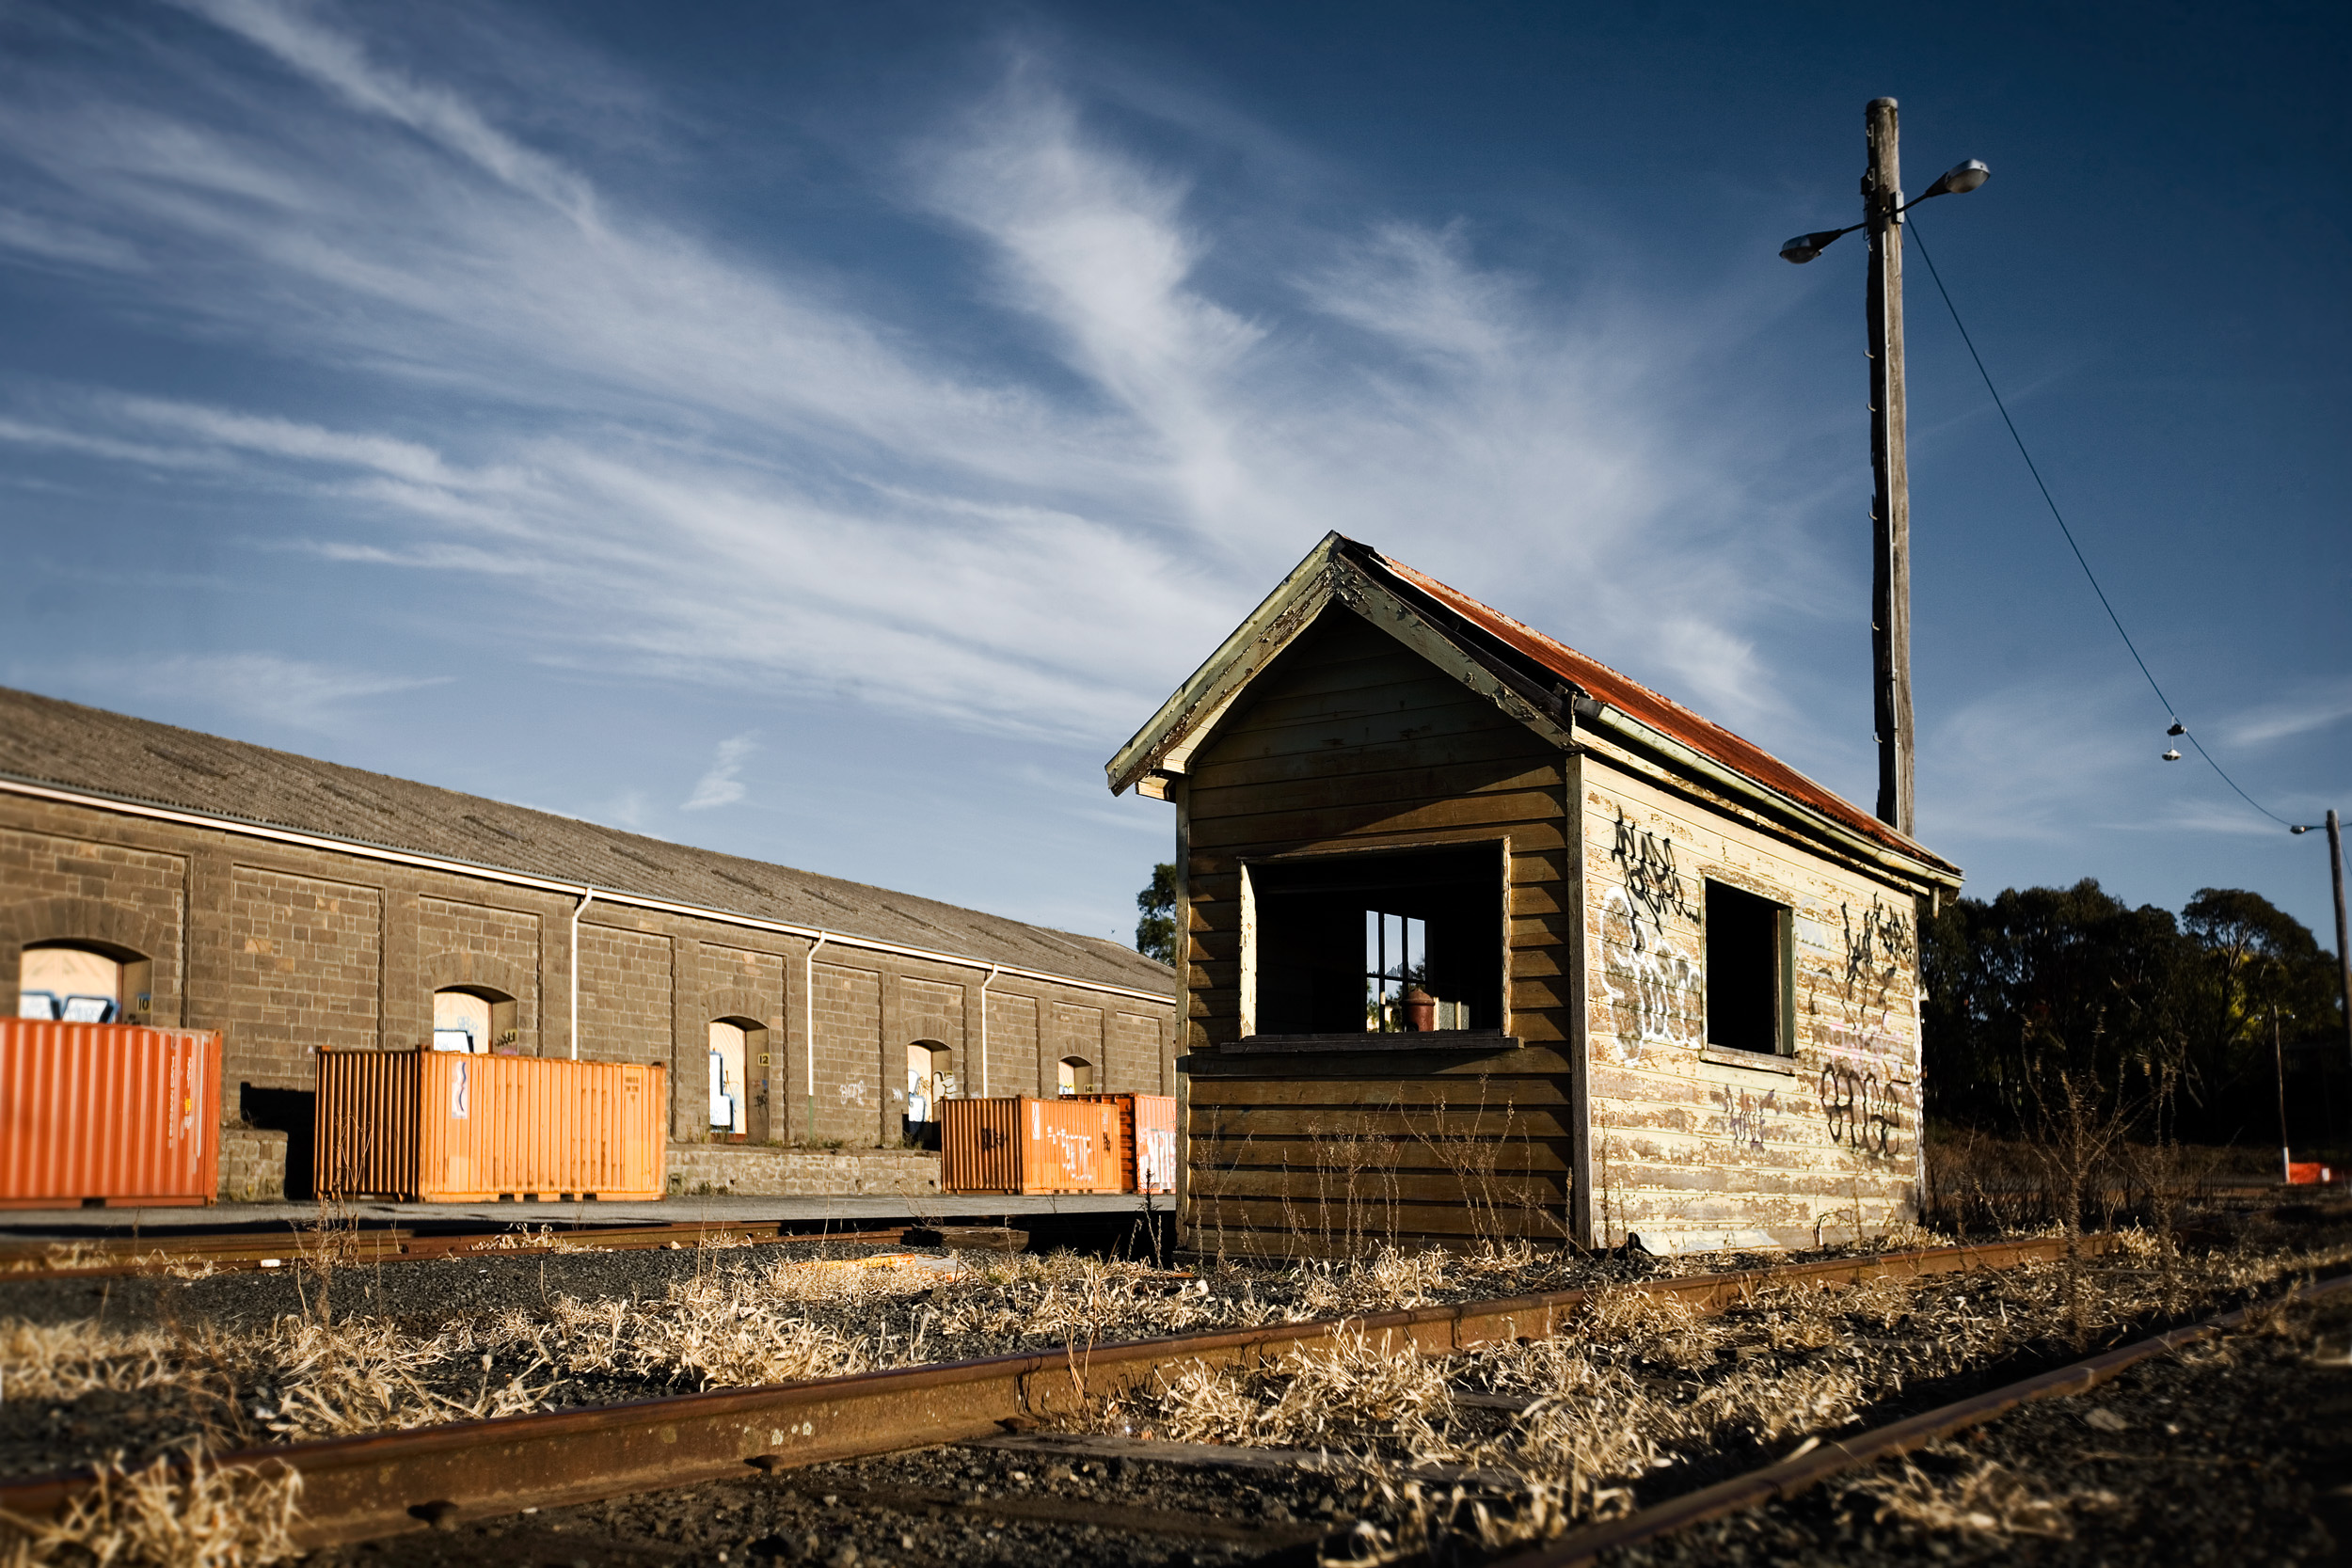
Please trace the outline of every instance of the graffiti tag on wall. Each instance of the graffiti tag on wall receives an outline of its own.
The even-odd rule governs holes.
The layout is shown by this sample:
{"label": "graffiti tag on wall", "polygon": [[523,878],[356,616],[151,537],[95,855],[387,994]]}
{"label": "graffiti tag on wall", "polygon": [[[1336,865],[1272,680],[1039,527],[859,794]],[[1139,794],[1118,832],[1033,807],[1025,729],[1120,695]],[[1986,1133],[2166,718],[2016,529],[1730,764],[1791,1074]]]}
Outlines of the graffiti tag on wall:
{"label": "graffiti tag on wall", "polygon": [[[1645,830],[1629,820],[1618,806],[1611,859],[1620,866],[1624,889],[1630,902],[1647,916],[1653,928],[1661,931],[1668,915],[1694,921],[1699,913],[1688,899],[1676,866],[1671,839]],[[1635,939],[1641,940],[1637,926]]]}
{"label": "graffiti tag on wall", "polygon": [[1869,1022],[1883,1023],[1890,988],[1915,962],[1918,946],[1908,916],[1889,907],[1874,892],[1869,909],[1858,913],[1846,905],[1839,906],[1844,931],[1843,995],[1850,1006],[1879,1015]]}
{"label": "graffiti tag on wall", "polygon": [[1776,1090],[1770,1090],[1759,1098],[1746,1091],[1735,1094],[1729,1085],[1720,1085],[1715,1092],[1716,1102],[1724,1111],[1724,1127],[1733,1145],[1761,1152],[1767,1138],[1767,1117],[1777,1112]]}
{"label": "graffiti tag on wall", "polygon": [[1909,1085],[1889,1076],[1897,1043],[1881,1034],[1856,1035],[1833,1025],[1833,1031],[1845,1036],[1849,1044],[1834,1047],[1816,1082],[1827,1132],[1833,1143],[1868,1156],[1892,1157],[1903,1152]]}
{"label": "graffiti tag on wall", "polygon": [[1678,950],[1669,935],[1669,922],[1691,923],[1698,916],[1675,864],[1672,840],[1630,822],[1619,806],[1611,859],[1622,868],[1623,885],[1610,888],[1602,899],[1600,983],[1607,999],[1622,1060],[1635,1062],[1647,1045],[1703,1045],[1700,1012],[1702,968],[1694,955]]}

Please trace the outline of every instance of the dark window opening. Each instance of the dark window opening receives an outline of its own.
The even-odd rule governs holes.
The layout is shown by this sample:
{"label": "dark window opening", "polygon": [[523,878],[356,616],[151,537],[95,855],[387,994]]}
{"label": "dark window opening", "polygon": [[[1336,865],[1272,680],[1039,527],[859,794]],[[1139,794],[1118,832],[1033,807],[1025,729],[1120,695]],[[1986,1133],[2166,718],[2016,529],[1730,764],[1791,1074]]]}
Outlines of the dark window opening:
{"label": "dark window opening", "polygon": [[1465,849],[1367,854],[1250,867],[1256,930],[1255,1030],[1262,1035],[1424,1032],[1441,1030],[1500,1031],[1502,1024],[1502,878],[1500,847],[1488,845]]}
{"label": "dark window opening", "polygon": [[1784,972],[1788,949],[1789,911],[1785,907],[1729,885],[1708,881],[1705,890],[1707,1039],[1716,1047],[1767,1053],[1781,1053],[1788,1032],[1784,1014],[1788,987]]}

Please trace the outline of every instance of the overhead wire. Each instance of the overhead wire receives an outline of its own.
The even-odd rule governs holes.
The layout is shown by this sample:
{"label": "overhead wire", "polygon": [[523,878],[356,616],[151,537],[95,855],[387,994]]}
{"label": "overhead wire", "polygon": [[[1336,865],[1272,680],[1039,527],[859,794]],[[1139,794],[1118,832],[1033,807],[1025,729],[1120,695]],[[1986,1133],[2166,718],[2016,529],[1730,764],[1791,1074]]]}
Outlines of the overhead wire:
{"label": "overhead wire", "polygon": [[2290,829],[2295,825],[2253,799],[2237,784],[2186,725],[2147,665],[2090,564],[2015,424],[1942,278],[1915,218],[1906,214],[1904,221],[1967,350],[2035,483],[2100,603],[2135,662],[2169,717],[2224,784],[2255,811]]}

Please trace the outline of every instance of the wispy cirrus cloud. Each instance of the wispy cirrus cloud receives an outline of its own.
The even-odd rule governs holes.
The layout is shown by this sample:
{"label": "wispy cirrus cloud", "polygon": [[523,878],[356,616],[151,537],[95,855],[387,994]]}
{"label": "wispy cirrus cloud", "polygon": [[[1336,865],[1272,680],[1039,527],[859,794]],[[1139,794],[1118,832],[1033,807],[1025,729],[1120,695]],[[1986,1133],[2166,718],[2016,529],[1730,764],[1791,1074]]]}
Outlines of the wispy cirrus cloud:
{"label": "wispy cirrus cloud", "polygon": [[356,706],[372,698],[446,684],[450,677],[393,675],[322,661],[288,657],[267,651],[186,653],[137,659],[83,658],[38,667],[42,682],[71,692],[123,694],[146,701],[196,705],[244,721],[262,720],[325,733],[344,727]]}
{"label": "wispy cirrus cloud", "polygon": [[697,783],[681,808],[688,811],[701,811],[739,802],[746,797],[747,787],[741,777],[744,766],[757,747],[756,734],[747,732],[720,741],[711,765]]}
{"label": "wispy cirrus cloud", "polygon": [[2343,678],[2309,686],[2296,696],[2259,705],[2236,717],[2226,725],[2223,732],[2232,745],[2253,748],[2309,734],[2352,719],[2352,678]]}
{"label": "wispy cirrus cloud", "polygon": [[1480,262],[1469,231],[1387,220],[1342,230],[1284,220],[1252,232],[1263,253],[1245,277],[1221,258],[1235,214],[1200,212],[1181,160],[1147,155],[1099,126],[1045,59],[1019,57],[994,91],[930,127],[910,126],[898,203],[931,233],[935,262],[996,313],[1015,354],[951,353],[824,264],[787,248],[753,255],[660,216],[515,129],[532,105],[468,95],[413,36],[378,48],[385,15],[254,0],[184,0],[218,31],[170,44],[184,90],[135,95],[101,71],[0,114],[0,156],[38,174],[65,223],[184,257],[145,308],[368,390],[337,413],[104,388],[19,387],[6,439],[135,465],[207,469],[218,493],[274,497],[285,520],[264,543],[360,569],[500,580],[544,612],[513,619],[530,657],[871,703],[958,724],[1092,743],[1123,736],[1327,527],[1365,536],[1657,679],[1739,725],[1790,720],[1749,620],[1777,570],[1772,518],[1739,505],[1738,464],[1666,373],[1704,335],[1624,298],[1562,299]]}

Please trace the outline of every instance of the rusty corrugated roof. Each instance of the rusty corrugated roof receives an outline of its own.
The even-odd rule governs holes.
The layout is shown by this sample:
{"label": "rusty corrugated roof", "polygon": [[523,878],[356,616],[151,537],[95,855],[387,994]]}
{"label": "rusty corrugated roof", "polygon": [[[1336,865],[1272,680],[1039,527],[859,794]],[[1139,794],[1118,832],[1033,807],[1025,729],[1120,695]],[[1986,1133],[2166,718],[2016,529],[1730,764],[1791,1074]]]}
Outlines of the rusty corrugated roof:
{"label": "rusty corrugated roof", "polygon": [[1440,581],[1358,542],[1346,541],[1350,556],[1427,596],[1481,631],[1597,700],[1625,713],[1727,768],[1906,855],[1959,874],[1959,868],[1749,741],[1616,671]]}

